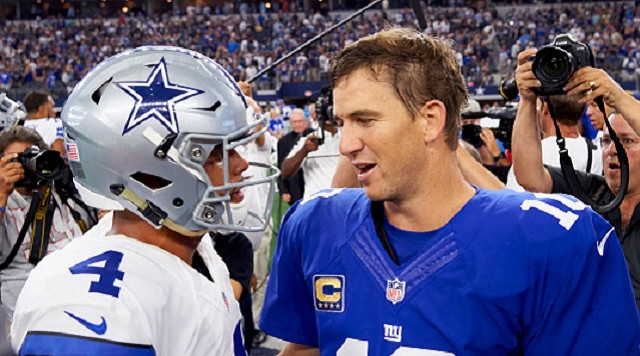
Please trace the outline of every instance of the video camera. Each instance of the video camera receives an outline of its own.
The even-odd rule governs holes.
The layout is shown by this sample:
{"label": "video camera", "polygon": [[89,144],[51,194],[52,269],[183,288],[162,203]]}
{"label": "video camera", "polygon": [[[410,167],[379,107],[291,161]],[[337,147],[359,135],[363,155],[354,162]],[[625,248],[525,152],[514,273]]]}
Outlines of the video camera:
{"label": "video camera", "polygon": [[62,178],[66,166],[58,151],[52,150],[46,150],[42,151],[36,146],[31,146],[23,152],[18,153],[18,157],[12,159],[12,162],[17,162],[21,164],[25,171],[25,177],[14,185],[16,187],[21,187],[34,188],[40,185],[44,182],[56,181]]}
{"label": "video camera", "polygon": [[324,142],[324,132],[326,121],[330,121],[334,124],[336,124],[335,120],[333,116],[333,110],[332,91],[331,87],[328,86],[321,89],[321,95],[316,99],[315,106],[316,117],[319,124],[318,131],[314,140],[317,144],[322,145]]}
{"label": "video camera", "polygon": [[[568,34],[557,35],[551,44],[541,47],[536,54],[529,59],[533,61],[532,66],[532,71],[536,77],[541,83],[542,87],[532,89],[537,95],[541,96],[562,95],[567,93],[562,88],[566,85],[575,71],[587,66],[595,66],[595,61],[594,56],[589,46],[574,39],[572,35]],[[508,101],[514,100],[518,94],[517,82],[513,79],[505,79],[499,83],[499,91],[503,98]]]}
{"label": "video camera", "polygon": [[[493,107],[486,111],[469,112],[465,112],[461,114],[462,119],[478,119],[487,118],[499,120],[498,125],[490,127],[495,137],[501,141],[506,149],[511,148],[511,141],[513,124],[517,113],[517,106],[503,106],[499,107]],[[462,126],[461,138],[472,145],[476,148],[482,146],[483,142],[480,136],[482,130],[482,126],[474,124],[468,124]]]}

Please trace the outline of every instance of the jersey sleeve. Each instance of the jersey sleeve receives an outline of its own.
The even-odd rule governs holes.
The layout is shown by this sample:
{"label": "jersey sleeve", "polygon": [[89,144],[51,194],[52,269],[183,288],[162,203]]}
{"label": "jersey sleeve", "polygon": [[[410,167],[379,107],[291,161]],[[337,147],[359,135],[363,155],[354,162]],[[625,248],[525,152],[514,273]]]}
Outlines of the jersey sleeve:
{"label": "jersey sleeve", "polygon": [[269,281],[265,295],[265,300],[259,323],[260,329],[268,334],[293,343],[318,347],[317,332],[313,300],[306,282],[301,259],[301,252],[300,239],[306,238],[300,234],[299,225],[305,218],[295,215],[296,209],[300,207],[300,201],[288,211],[280,228],[270,274]]}
{"label": "jersey sleeve", "polygon": [[[549,233],[553,237],[540,253],[532,252],[533,256],[546,256],[544,262],[534,266],[543,266],[541,271],[534,272],[537,293],[532,297],[535,314],[533,323],[529,326],[523,341],[524,354],[548,354],[550,350],[559,355],[640,355],[640,322],[635,304],[626,263],[614,229],[601,217],[586,206],[582,211],[570,210],[577,216],[574,224],[561,227],[539,227],[538,233]],[[556,204],[556,209],[564,208]],[[532,257],[539,262],[540,258]]]}
{"label": "jersey sleeve", "polygon": [[[43,311],[39,310],[17,312],[14,316],[12,327],[12,346],[22,355],[61,355],[80,354],[89,356],[98,355],[111,355],[152,356],[156,354],[149,338],[142,337],[140,330],[145,328],[140,323],[140,317],[136,318],[127,308],[120,308],[116,311],[111,308],[103,307],[96,305],[74,305],[72,306],[60,306]],[[128,333],[137,335],[135,342]],[[124,338],[110,337],[106,335],[118,335]]]}

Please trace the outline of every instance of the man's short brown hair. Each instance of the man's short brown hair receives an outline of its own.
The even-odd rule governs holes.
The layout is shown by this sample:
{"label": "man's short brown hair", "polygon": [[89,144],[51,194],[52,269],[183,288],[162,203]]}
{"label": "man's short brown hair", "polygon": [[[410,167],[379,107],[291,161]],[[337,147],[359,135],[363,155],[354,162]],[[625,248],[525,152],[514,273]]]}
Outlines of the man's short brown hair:
{"label": "man's short brown hair", "polygon": [[468,96],[465,82],[461,74],[454,50],[444,40],[426,35],[411,29],[387,29],[359,40],[343,49],[333,61],[330,77],[333,87],[342,78],[361,68],[368,68],[375,79],[387,82],[393,86],[396,94],[412,117],[415,117],[419,110],[427,101],[436,99],[444,103],[446,110],[446,121],[444,131],[448,146],[455,150],[458,140],[461,107],[467,102]]}

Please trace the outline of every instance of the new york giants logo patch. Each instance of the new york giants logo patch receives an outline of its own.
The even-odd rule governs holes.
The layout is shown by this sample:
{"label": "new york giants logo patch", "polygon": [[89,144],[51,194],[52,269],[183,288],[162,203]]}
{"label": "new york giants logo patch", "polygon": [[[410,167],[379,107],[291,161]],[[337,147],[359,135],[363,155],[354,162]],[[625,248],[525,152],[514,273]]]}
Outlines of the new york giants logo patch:
{"label": "new york giants logo patch", "polygon": [[400,302],[404,299],[406,282],[404,281],[400,281],[397,277],[393,280],[387,280],[386,298],[390,301],[395,305],[396,303]]}
{"label": "new york giants logo patch", "polygon": [[315,309],[319,311],[334,312],[344,312],[345,286],[345,277],[342,275],[313,275]]}

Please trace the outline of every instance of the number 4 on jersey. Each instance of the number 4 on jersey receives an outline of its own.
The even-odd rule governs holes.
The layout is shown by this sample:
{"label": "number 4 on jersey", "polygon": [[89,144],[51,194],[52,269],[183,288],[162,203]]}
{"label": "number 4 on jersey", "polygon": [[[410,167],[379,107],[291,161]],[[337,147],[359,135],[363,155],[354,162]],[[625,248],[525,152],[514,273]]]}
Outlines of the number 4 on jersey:
{"label": "number 4 on jersey", "polygon": [[[120,252],[110,250],[83,261],[69,268],[71,274],[94,274],[99,275],[98,281],[92,281],[88,292],[95,292],[110,295],[118,299],[120,288],[114,285],[116,279],[123,280],[124,272],[118,269],[124,255]],[[103,266],[98,265],[100,262],[104,262]]]}

